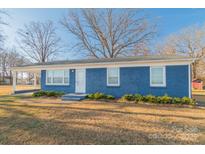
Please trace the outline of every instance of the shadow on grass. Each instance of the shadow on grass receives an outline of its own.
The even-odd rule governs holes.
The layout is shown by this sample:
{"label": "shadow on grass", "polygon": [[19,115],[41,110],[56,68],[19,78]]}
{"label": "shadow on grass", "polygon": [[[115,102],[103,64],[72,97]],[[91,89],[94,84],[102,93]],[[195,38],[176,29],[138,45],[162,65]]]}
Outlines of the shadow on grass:
{"label": "shadow on grass", "polygon": [[33,98],[32,95],[2,95],[1,97],[0,95],[0,99],[15,99],[13,100],[17,99],[20,99]]}
{"label": "shadow on grass", "polygon": [[9,99],[5,99],[1,100],[0,98],[0,102],[14,102],[14,100]]}
{"label": "shadow on grass", "polygon": [[122,111],[110,109],[99,109],[87,108],[77,107],[73,107],[66,105],[68,106],[48,106],[50,107],[46,106],[31,105],[27,104],[25,105],[9,104],[3,104],[1,103],[0,105],[3,105],[13,107],[20,107],[33,108],[46,109],[50,108],[55,109],[63,109],[76,110],[87,111],[94,112],[98,111],[101,112],[114,113],[123,114],[138,115],[151,116],[168,117],[185,118],[197,120],[205,120],[205,117],[201,117],[187,116],[179,115],[175,115],[175,113],[171,114],[154,113],[135,112]]}
{"label": "shadow on grass", "polygon": [[[64,116],[61,120],[51,119],[45,119],[48,117],[41,119],[34,114],[28,113],[30,109],[42,109],[46,107],[26,106],[26,110],[21,105],[17,110],[16,105],[5,105],[0,108],[12,114],[8,117],[0,117],[0,127],[2,127],[0,130],[0,143],[3,144],[181,144],[185,144],[190,143],[180,140],[181,139],[176,140],[172,138],[168,138],[164,140],[149,138],[148,133],[144,131],[140,130],[127,129],[122,126],[111,125],[107,126],[101,125],[94,123],[90,124],[89,122],[79,121],[75,121],[75,117],[70,116],[73,115],[78,114],[78,118],[88,116],[86,117],[93,120],[94,116],[102,114],[102,112],[106,112],[112,114],[117,113],[130,114],[130,112],[125,112],[113,111],[98,109],[86,109],[69,107],[63,108],[67,110],[68,116],[64,112]],[[56,109],[56,107],[52,108],[46,108],[49,109]],[[163,124],[159,126],[164,127]],[[64,121],[62,121],[64,117]],[[92,113],[95,112],[95,114]]]}
{"label": "shadow on grass", "polygon": [[[1,134],[0,141],[1,144],[142,144],[149,143],[148,138],[144,135],[144,132],[137,132],[130,130],[125,129],[123,134],[123,129],[117,128],[107,127],[107,130],[104,132],[102,128],[100,131],[94,130],[84,127],[75,127],[76,124],[83,126],[89,125],[89,123],[83,123],[79,122],[77,123],[73,122],[69,122],[64,123],[59,121],[53,120],[48,120],[36,118],[36,117],[21,111],[14,109],[6,108],[2,108],[14,114],[13,116],[5,118],[0,118],[0,127],[3,123],[8,128],[3,132]],[[24,139],[24,132],[29,132],[30,136]],[[15,130],[22,133],[22,134],[14,134]],[[16,135],[20,138],[13,137],[11,135]],[[141,139],[137,143],[137,139]]]}

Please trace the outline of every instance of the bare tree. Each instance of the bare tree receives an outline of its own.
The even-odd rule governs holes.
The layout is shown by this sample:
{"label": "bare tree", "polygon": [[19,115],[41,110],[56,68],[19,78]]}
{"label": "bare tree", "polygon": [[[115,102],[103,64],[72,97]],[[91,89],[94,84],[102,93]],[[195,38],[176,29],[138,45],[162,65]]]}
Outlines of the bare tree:
{"label": "bare tree", "polygon": [[1,50],[0,57],[0,66],[1,70],[0,74],[0,78],[3,82],[5,79],[6,74],[7,76],[7,70],[6,72],[7,68],[7,63],[8,53],[6,53],[2,51]]}
{"label": "bare tree", "polygon": [[197,68],[200,67],[199,62],[204,60],[205,54],[205,26],[199,26],[196,25],[185,28],[178,33],[177,34],[173,34],[167,37],[165,41],[159,45],[158,46],[158,50],[160,54],[173,55],[183,55],[188,56],[194,59],[195,59],[195,61],[192,65],[193,74],[193,78],[197,78]]}
{"label": "bare tree", "polygon": [[8,24],[8,23],[4,21],[3,17],[5,16],[9,16],[7,12],[6,11],[1,9],[0,12],[0,50],[4,50],[3,49],[4,44],[5,36],[3,33],[3,26],[7,26]]}
{"label": "bare tree", "polygon": [[178,37],[174,35],[171,35],[167,37],[167,39],[166,37],[164,41],[157,44],[156,45],[156,50],[158,54],[163,55],[174,55],[178,54],[176,48],[176,44],[178,40]]}
{"label": "bare tree", "polygon": [[87,56],[98,58],[114,58],[119,56],[123,56],[140,54],[144,54],[145,51],[147,51],[148,45],[151,39],[154,35],[156,31],[155,26],[148,22],[148,18],[144,15],[142,10],[136,9],[125,9],[121,10],[117,9],[81,9],[75,12],[71,12],[61,20],[61,23],[65,28],[67,30],[77,38],[77,41],[73,48],[77,48],[76,51],[80,51]]}
{"label": "bare tree", "polygon": [[60,43],[60,39],[58,36],[57,38],[56,29],[51,21],[46,21],[48,22],[32,22],[27,25],[25,25],[23,29],[19,29],[18,32],[19,37],[18,42],[19,45],[25,55],[33,62],[44,62],[52,60],[53,56],[60,52],[61,48],[59,44]]}
{"label": "bare tree", "polygon": [[18,53],[15,49],[16,48],[10,49],[12,50],[8,49],[0,52],[0,69],[1,67],[0,74],[0,78],[3,83],[5,81],[5,77],[10,77],[10,82],[12,77],[11,69],[9,68],[16,66],[24,64],[27,64],[28,62],[28,60],[26,59]]}

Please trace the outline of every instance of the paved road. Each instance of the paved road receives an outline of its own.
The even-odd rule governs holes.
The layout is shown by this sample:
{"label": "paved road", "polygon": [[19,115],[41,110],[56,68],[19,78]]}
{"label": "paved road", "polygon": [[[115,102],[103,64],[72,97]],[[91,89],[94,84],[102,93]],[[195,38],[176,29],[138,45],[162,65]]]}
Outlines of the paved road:
{"label": "paved road", "polygon": [[205,106],[205,95],[193,95],[193,98],[196,99],[198,105],[203,106]]}

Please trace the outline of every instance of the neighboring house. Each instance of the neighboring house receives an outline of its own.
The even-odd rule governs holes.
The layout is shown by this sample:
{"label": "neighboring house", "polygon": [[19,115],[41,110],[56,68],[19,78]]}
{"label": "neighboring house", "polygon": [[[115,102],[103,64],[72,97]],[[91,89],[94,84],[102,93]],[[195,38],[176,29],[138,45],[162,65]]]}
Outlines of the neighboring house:
{"label": "neighboring house", "polygon": [[[83,60],[61,61],[42,63],[35,64],[16,67],[12,68],[13,72],[19,71],[40,72],[41,74],[41,90],[48,90],[63,91],[66,93],[90,93],[101,92],[106,94],[110,94],[116,97],[119,97],[125,94],[133,94],[138,93],[144,95],[150,94],[158,96],[167,94],[167,95],[175,97],[185,97],[183,96],[191,97],[191,63],[194,61],[191,59],[186,57],[166,56],[140,56],[136,57],[120,58],[110,59],[112,58],[104,59],[91,59]],[[15,89],[15,83],[14,84],[14,91]]]}
{"label": "neighboring house", "polygon": [[12,77],[10,76],[6,76],[2,77],[0,73],[0,85],[11,85],[11,81]]}
{"label": "neighboring house", "polygon": [[199,79],[196,79],[192,81],[192,88],[198,90],[203,90],[203,81]]}
{"label": "neighboring house", "polygon": [[7,67],[7,70],[6,68],[7,72],[3,71],[2,67],[0,67],[0,85],[6,85],[11,84],[12,80],[11,82],[12,77],[10,75],[10,71]]}

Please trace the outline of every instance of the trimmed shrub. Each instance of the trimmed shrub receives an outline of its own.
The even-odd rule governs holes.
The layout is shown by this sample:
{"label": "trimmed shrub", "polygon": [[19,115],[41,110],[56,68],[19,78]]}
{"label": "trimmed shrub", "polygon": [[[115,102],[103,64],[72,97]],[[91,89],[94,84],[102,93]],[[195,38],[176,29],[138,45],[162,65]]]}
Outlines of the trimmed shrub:
{"label": "trimmed shrub", "polygon": [[100,99],[108,99],[112,100],[116,98],[115,97],[111,95],[107,95],[102,93],[96,92],[98,93],[88,94],[86,97],[86,98],[91,99],[97,100]]}
{"label": "trimmed shrub", "polygon": [[56,96],[56,92],[52,91],[47,91],[46,94],[46,96],[50,97],[55,96]]}
{"label": "trimmed shrub", "polygon": [[131,94],[127,94],[123,96],[122,99],[124,100],[131,101],[135,101],[135,96]]}
{"label": "trimmed shrub", "polygon": [[58,97],[64,95],[64,92],[60,92],[52,91],[47,91],[46,94],[46,96],[51,97]]}
{"label": "trimmed shrub", "polygon": [[172,104],[172,97],[170,97],[166,95],[159,97],[158,98],[158,103],[167,104]]}
{"label": "trimmed shrub", "polygon": [[85,96],[87,97],[86,98],[90,99],[94,97],[94,94],[89,94]]}
{"label": "trimmed shrub", "polygon": [[172,104],[182,104],[181,98],[175,97],[173,98],[172,99]]}
{"label": "trimmed shrub", "polygon": [[35,92],[31,95],[34,97],[37,97],[46,96],[46,91],[45,91],[40,90],[40,91]]}
{"label": "trimmed shrub", "polygon": [[36,97],[40,97],[44,96],[51,97],[58,97],[64,95],[64,92],[50,91],[40,91],[33,93],[33,95],[31,96]]}
{"label": "trimmed shrub", "polygon": [[196,105],[196,101],[193,99],[188,98],[190,97],[183,97],[181,100],[182,104],[192,105]]}
{"label": "trimmed shrub", "polygon": [[171,97],[167,95],[162,96],[158,96],[157,98],[157,96],[149,95],[143,96],[139,94],[131,95],[132,94],[127,94],[123,96],[119,99],[118,103],[119,102],[127,102],[131,101],[129,102],[135,101],[137,103],[141,101],[144,102],[152,103],[167,104],[178,104],[195,105],[196,103],[197,102],[193,99],[191,99],[187,97],[180,98],[176,97]]}
{"label": "trimmed shrub", "polygon": [[115,98],[115,97],[111,95],[107,95],[106,98],[107,99],[114,100]]}
{"label": "trimmed shrub", "polygon": [[143,97],[143,100],[144,102],[157,103],[157,97],[152,95],[147,95]]}
{"label": "trimmed shrub", "polygon": [[93,99],[103,99],[107,97],[102,93],[97,93],[99,92],[95,93],[94,93],[93,97],[95,98]]}
{"label": "trimmed shrub", "polygon": [[143,101],[144,97],[143,96],[139,94],[135,94],[134,97],[136,103],[141,102],[139,101]]}

